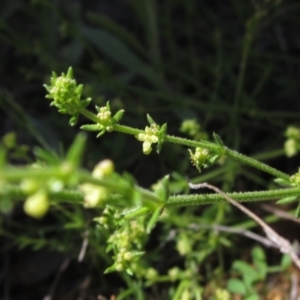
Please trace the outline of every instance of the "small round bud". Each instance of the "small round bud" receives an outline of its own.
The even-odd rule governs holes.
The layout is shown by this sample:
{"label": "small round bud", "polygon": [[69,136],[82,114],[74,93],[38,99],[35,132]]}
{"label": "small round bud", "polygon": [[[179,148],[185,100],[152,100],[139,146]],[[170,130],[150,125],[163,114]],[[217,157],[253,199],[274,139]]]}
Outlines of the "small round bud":
{"label": "small round bud", "polygon": [[299,142],[294,139],[288,138],[290,139],[287,139],[284,145],[284,147],[286,154],[288,157],[292,157],[296,155],[298,151],[299,146]]}
{"label": "small round bud", "polygon": [[84,200],[84,207],[89,208],[93,208],[99,205],[105,201],[107,199],[108,195],[107,189],[106,189],[103,187],[96,186],[89,184],[84,184],[79,188],[85,193]]}
{"label": "small round bud", "polygon": [[124,259],[128,261],[130,261],[132,258],[132,253],[130,252],[126,252],[124,255]]}
{"label": "small round bud", "polygon": [[158,273],[156,269],[152,268],[148,268],[146,271],[145,277],[149,280],[154,279],[158,277]]}
{"label": "small round bud", "polygon": [[24,193],[29,195],[35,193],[40,187],[40,182],[38,180],[34,179],[24,179],[21,184],[21,189]]}
{"label": "small round bud", "polygon": [[123,271],[123,267],[124,269],[123,264],[119,263],[117,264],[116,265],[116,270],[120,272],[121,271]]}
{"label": "small round bud", "polygon": [[111,175],[114,171],[114,165],[113,161],[109,160],[110,159],[106,159],[101,161],[95,166],[95,167],[93,171],[92,176],[99,179],[105,176]]}
{"label": "small round bud", "polygon": [[34,218],[38,219],[43,217],[47,212],[49,208],[49,201],[47,195],[45,191],[40,191],[35,194],[31,195],[33,196],[28,197],[24,204],[24,210],[26,214]]}
{"label": "small round bud", "polygon": [[170,276],[170,280],[173,281],[177,280],[178,277],[180,273],[180,271],[178,267],[174,267],[170,269],[169,268],[168,275]]}

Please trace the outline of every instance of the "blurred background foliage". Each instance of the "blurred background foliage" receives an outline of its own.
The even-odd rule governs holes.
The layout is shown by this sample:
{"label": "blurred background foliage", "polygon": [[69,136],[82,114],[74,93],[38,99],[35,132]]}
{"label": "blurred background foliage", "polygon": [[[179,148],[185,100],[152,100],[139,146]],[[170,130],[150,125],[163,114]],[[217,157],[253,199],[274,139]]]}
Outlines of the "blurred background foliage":
{"label": "blurred background foliage", "polygon": [[[51,72],[65,72],[69,66],[73,66],[78,83],[85,83],[84,96],[92,97],[94,105],[102,106],[110,99],[112,110],[124,108],[126,112],[122,122],[130,126],[142,128],[146,125],[146,112],[160,124],[168,122],[168,133],[194,138],[210,137],[213,131],[219,134],[226,145],[248,155],[252,155],[265,160],[272,158],[271,164],[291,174],[297,171],[300,162],[297,158],[287,159],[283,156],[284,131],[289,124],[298,125],[300,112],[300,42],[300,1],[260,0],[245,1],[231,0],[224,1],[168,0],[51,0],[2,0],[0,4],[0,136],[14,132],[17,146],[9,148],[12,163],[22,164],[33,160],[32,147],[39,146],[63,154],[79,129],[68,126],[68,119],[49,106],[42,83],[48,82]],[[127,171],[133,174],[139,184],[148,187],[167,173],[173,173],[174,181],[173,192],[183,191],[185,175],[196,176],[198,172],[190,166],[187,149],[176,145],[165,145],[160,155],[143,156],[139,142],[132,137],[112,132],[98,139],[90,133],[84,166],[91,169],[100,159],[109,158],[115,162],[118,171]],[[4,253],[18,245],[23,247],[30,245],[40,249],[45,246],[61,251],[78,252],[82,238],[80,234],[92,226],[92,215],[78,207],[67,208],[60,207],[56,216],[48,216],[40,225],[40,233],[36,236],[36,221],[29,220],[17,210],[1,219],[6,248],[0,250]],[[226,190],[241,190],[267,187],[271,180],[241,166],[228,162],[200,176],[218,182]],[[98,271],[103,269],[104,248],[91,247],[90,254],[89,269],[97,263]],[[96,230],[90,228],[90,243],[97,244],[99,237]],[[224,209],[218,208],[218,222],[224,222]],[[59,224],[64,224],[66,231],[57,239],[60,229]],[[207,210],[206,214],[212,223],[214,213]],[[170,222],[170,226],[179,226],[175,217]],[[27,235],[21,232],[26,225]],[[107,288],[111,294],[117,290]]]}

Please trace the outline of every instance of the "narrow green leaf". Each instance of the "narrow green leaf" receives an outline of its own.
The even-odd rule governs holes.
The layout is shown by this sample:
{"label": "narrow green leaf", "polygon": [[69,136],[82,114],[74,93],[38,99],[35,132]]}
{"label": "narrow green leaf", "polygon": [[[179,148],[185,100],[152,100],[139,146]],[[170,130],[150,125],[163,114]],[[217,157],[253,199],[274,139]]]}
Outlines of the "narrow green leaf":
{"label": "narrow green leaf", "polygon": [[290,197],[286,197],[281,199],[276,202],[276,204],[287,204],[293,202],[297,200],[298,196],[288,196]]}
{"label": "narrow green leaf", "polygon": [[39,147],[35,147],[34,150],[34,154],[36,157],[38,159],[43,162],[47,163],[49,165],[57,165],[61,163],[61,159],[59,157],[55,152],[51,152],[43,149]]}
{"label": "narrow green leaf", "polygon": [[88,131],[98,131],[100,130],[99,125],[100,124],[85,124],[81,126],[80,129]]}
{"label": "narrow green leaf", "polygon": [[133,271],[129,268],[127,268],[126,271],[127,274],[131,276],[133,276]]}
{"label": "narrow green leaf", "polygon": [[116,271],[116,267],[115,264],[105,269],[104,274],[106,274]]}
{"label": "narrow green leaf", "polygon": [[149,125],[155,124],[156,123],[152,117],[148,114],[147,113],[147,117],[146,115]]}
{"label": "narrow green leaf", "polygon": [[[75,115],[71,117],[69,121],[70,126],[72,126],[72,127],[76,125],[78,120],[78,115]],[[59,110],[60,113],[65,113],[61,110]]]}
{"label": "narrow green leaf", "polygon": [[145,214],[149,213],[150,209],[146,207],[139,207],[128,210],[125,210],[120,214],[124,216],[124,219],[128,220],[134,218],[145,215]]}
{"label": "narrow green leaf", "polygon": [[291,186],[291,182],[287,180],[281,178],[277,178],[273,180],[275,181],[274,182],[280,185],[285,186]]}
{"label": "narrow green leaf", "polygon": [[113,117],[113,118],[116,124],[117,123],[122,119],[122,118],[124,114],[125,110],[122,109],[118,111]]}
{"label": "narrow green leaf", "polygon": [[219,135],[217,135],[214,131],[213,133],[213,137],[217,145],[224,147],[224,144],[222,140]]}
{"label": "narrow green leaf", "polygon": [[99,132],[96,137],[97,138],[101,137],[101,136],[107,131],[103,130]]}
{"label": "narrow green leaf", "polygon": [[161,149],[165,139],[167,128],[167,123],[166,123],[162,125],[159,131],[159,141],[158,141],[156,149],[158,154],[160,153]]}
{"label": "narrow green leaf", "polygon": [[159,197],[162,202],[163,203],[164,203],[168,200],[169,196],[169,175],[165,175],[162,180],[159,181],[158,186],[155,192],[158,197]]}
{"label": "narrow green leaf", "polygon": [[82,133],[79,133],[76,137],[74,141],[70,147],[66,156],[66,160],[70,163],[72,164],[72,166],[76,167],[80,166],[83,153],[85,145],[86,139],[86,135]]}
{"label": "narrow green leaf", "polygon": [[155,226],[161,213],[162,208],[157,208],[153,213],[146,227],[146,232],[149,233],[150,233]]}

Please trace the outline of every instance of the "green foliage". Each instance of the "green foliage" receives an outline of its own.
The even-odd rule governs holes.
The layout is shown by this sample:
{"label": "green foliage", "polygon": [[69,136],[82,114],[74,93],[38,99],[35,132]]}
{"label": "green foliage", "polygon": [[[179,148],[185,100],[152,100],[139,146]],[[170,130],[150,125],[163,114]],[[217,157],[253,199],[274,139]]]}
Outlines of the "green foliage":
{"label": "green foliage", "polygon": [[227,288],[230,292],[241,295],[244,299],[251,300],[260,299],[259,292],[256,291],[255,285],[261,282],[265,283],[268,273],[273,273],[274,271],[281,272],[285,271],[290,264],[290,260],[288,256],[284,254],[281,265],[273,267],[269,267],[267,261],[264,250],[260,247],[256,247],[251,250],[252,261],[251,265],[245,262],[240,260],[234,261],[232,268],[233,272],[237,273],[243,279],[232,278],[228,280],[227,284]]}
{"label": "green foliage", "polygon": [[[2,125],[4,136],[0,150],[0,201],[1,221],[0,233],[16,246],[40,249],[45,247],[77,255],[81,246],[76,242],[88,230],[89,248],[85,258],[101,271],[124,270],[114,276],[122,277],[123,287],[118,289],[116,299],[148,299],[144,288],[147,284],[152,298],[189,299],[225,299],[229,293],[221,288],[226,271],[222,259],[226,252],[241,254],[235,242],[221,234],[202,229],[198,232],[188,227],[192,224],[213,223],[237,224],[236,217],[223,202],[222,196],[211,194],[189,195],[185,174],[189,175],[194,182],[213,181],[229,192],[242,189],[245,193],[234,192],[229,194],[238,201],[254,201],[278,199],[280,204],[298,205],[299,194],[297,160],[287,164],[282,155],[296,156],[299,147],[298,128],[299,106],[297,100],[298,94],[299,62],[296,54],[298,25],[292,20],[298,20],[299,3],[272,1],[205,3],[201,1],[132,1],[124,6],[123,2],[116,0],[112,11],[101,10],[101,14],[87,1],[18,1],[0,3],[1,76],[0,99]],[[71,65],[76,72],[76,81],[70,69],[61,75],[54,75],[47,85],[48,97],[59,111],[70,116],[70,125],[80,124],[81,129],[94,132],[98,138],[105,133],[117,132],[99,139],[90,138],[77,144],[82,135],[72,144],[76,131],[65,126],[65,121],[41,99],[44,92],[41,87],[52,69],[59,74]],[[107,158],[113,159],[115,165],[108,174],[97,170],[98,162]],[[39,220],[17,219],[12,212],[23,205],[26,212]],[[153,191],[141,188],[138,184],[148,186],[158,181],[158,188]],[[43,225],[49,217],[54,219],[52,229]],[[131,237],[124,250],[122,233]],[[93,98],[95,113],[86,109]],[[179,131],[188,136],[189,140],[177,137]],[[171,242],[178,247],[169,256]],[[283,149],[282,132],[286,132],[286,142]],[[205,292],[205,285],[218,292]],[[90,119],[85,125],[80,115]],[[194,205],[215,204],[206,208]],[[154,145],[159,158],[151,151]],[[269,178],[277,178],[275,186]],[[246,286],[241,272],[241,284]],[[12,213],[12,222],[6,219]],[[192,169],[189,159],[197,168]],[[32,148],[38,143],[42,148]],[[267,173],[260,176],[258,170]],[[145,125],[146,114],[149,125]],[[142,147],[132,136],[142,143]]]}

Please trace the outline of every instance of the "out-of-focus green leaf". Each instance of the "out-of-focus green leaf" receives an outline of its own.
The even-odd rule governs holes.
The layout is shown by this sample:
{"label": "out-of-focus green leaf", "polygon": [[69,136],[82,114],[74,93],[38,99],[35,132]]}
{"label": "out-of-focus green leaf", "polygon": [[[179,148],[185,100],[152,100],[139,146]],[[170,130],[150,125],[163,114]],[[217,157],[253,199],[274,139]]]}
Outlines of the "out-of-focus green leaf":
{"label": "out-of-focus green leaf", "polygon": [[100,13],[87,12],[87,19],[93,24],[97,25],[106,29],[112,33],[113,34],[119,37],[122,41],[135,50],[142,54],[145,54],[145,50],[140,42],[133,34],[128,31],[122,26],[118,24],[112,19],[109,17],[105,15],[99,14]]}
{"label": "out-of-focus green leaf", "polygon": [[141,75],[142,76],[153,84],[158,86],[158,76],[154,72],[152,68],[145,63],[141,61],[139,57],[138,57],[119,39],[115,36],[104,30],[100,29],[95,29],[91,27],[87,26],[82,26],[81,30],[83,37],[93,44],[94,46],[113,61],[124,67],[137,75]]}
{"label": "out-of-focus green leaf", "polygon": [[229,279],[227,283],[227,289],[231,292],[236,293],[241,295],[245,295],[247,293],[246,288],[244,284],[241,280],[237,279]]}

